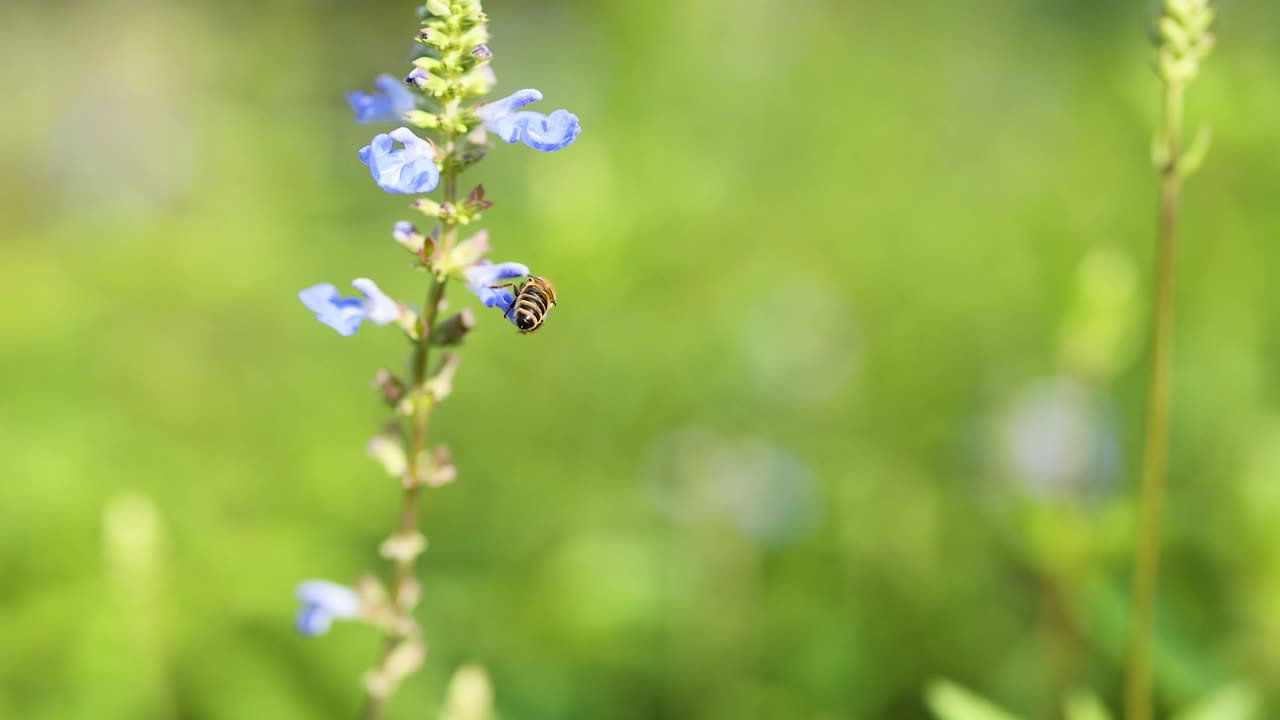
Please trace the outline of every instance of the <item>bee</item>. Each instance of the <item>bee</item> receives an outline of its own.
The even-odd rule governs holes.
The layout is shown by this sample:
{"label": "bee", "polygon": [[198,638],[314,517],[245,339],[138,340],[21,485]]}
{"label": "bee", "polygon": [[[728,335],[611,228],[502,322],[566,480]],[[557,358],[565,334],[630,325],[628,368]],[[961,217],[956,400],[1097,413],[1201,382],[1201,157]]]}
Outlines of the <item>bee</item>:
{"label": "bee", "polygon": [[556,292],[553,284],[544,278],[531,276],[517,287],[514,283],[490,286],[495,289],[504,288],[513,288],[514,300],[503,316],[512,318],[522,334],[531,333],[540,328],[550,308],[556,305]]}

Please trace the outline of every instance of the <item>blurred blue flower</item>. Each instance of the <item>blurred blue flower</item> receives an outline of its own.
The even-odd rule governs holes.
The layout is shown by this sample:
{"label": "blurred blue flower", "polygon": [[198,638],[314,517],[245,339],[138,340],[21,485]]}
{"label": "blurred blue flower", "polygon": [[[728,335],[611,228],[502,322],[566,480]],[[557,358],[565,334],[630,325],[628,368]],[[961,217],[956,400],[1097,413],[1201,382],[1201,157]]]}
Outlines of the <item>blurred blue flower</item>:
{"label": "blurred blue flower", "polygon": [[401,120],[406,113],[416,108],[415,95],[394,77],[388,74],[383,74],[376,77],[375,84],[383,93],[367,93],[360,91],[347,92],[346,99],[355,113],[356,122],[361,123],[395,122]]}
{"label": "blurred blue flower", "polygon": [[365,318],[378,325],[385,325],[398,319],[400,315],[399,304],[380,291],[374,282],[366,278],[353,280],[352,285],[365,295],[365,299],[340,297],[337,289],[332,284],[320,284],[300,291],[298,295],[303,304],[315,313],[318,320],[334,329],[343,336],[353,335]]}
{"label": "blurred blue flower", "polygon": [[305,636],[317,636],[326,633],[334,620],[350,620],[360,616],[361,604],[358,594],[351,588],[335,583],[323,580],[308,580],[299,584],[296,590],[296,597],[302,604],[296,619],[296,626],[299,633]]}
{"label": "blurred blue flower", "polygon": [[514,296],[510,289],[489,287],[505,280],[529,275],[529,268],[521,263],[509,262],[494,264],[487,260],[483,260],[465,269],[466,287],[480,299],[486,307],[500,307],[506,314],[514,300]]}
{"label": "blurred blue flower", "polygon": [[523,89],[507,97],[481,107],[477,112],[487,129],[508,143],[521,142],[532,148],[545,152],[557,151],[572,144],[581,131],[579,120],[574,114],[562,109],[554,111],[550,116],[530,111],[517,111],[528,104],[542,99],[542,94],[536,89]]}
{"label": "blurred blue flower", "polygon": [[[440,171],[433,161],[434,149],[431,144],[415,135],[408,128],[401,127],[386,133],[375,136],[370,144],[359,151],[359,158],[370,168],[371,174],[379,187],[390,193],[407,194],[425,193],[434,190],[440,182]],[[404,147],[394,149],[393,142],[399,142]]]}

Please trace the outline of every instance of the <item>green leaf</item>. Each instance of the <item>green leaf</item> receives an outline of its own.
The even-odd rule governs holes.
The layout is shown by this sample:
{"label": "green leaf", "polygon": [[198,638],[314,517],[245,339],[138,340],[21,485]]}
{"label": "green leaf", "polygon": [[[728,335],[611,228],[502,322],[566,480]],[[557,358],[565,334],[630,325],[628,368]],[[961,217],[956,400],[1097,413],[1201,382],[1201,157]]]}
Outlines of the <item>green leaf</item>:
{"label": "green leaf", "polygon": [[1220,689],[1201,701],[1177,714],[1173,720],[1253,720],[1258,717],[1259,700],[1257,694],[1250,687],[1240,684],[1236,684]]}
{"label": "green leaf", "polygon": [[1111,716],[1105,707],[1095,694],[1087,690],[1076,690],[1069,694],[1064,703],[1064,715],[1066,720],[1111,720]]}
{"label": "green leaf", "polygon": [[477,665],[464,665],[455,672],[448,685],[444,710],[440,720],[490,720],[493,716],[493,687],[485,669]]}
{"label": "green leaf", "polygon": [[1005,712],[985,699],[969,690],[948,680],[935,680],[926,690],[926,704],[939,720],[1018,720],[1016,717]]}

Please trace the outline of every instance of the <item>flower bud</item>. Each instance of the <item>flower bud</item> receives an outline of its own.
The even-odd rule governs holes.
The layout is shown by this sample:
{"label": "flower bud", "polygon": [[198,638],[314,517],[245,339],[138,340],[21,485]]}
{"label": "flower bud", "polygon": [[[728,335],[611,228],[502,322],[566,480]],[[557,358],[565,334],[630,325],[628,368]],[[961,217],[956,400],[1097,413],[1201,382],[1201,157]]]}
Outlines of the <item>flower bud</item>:
{"label": "flower bud", "polygon": [[440,217],[441,204],[428,198],[419,198],[412,203],[412,207],[427,216],[436,217]]}
{"label": "flower bud", "polygon": [[450,346],[460,344],[467,333],[475,327],[474,311],[469,307],[467,307],[439,323],[435,329],[431,338],[434,345],[441,346]]}
{"label": "flower bud", "polygon": [[414,532],[403,534],[397,534],[388,538],[380,545],[379,552],[386,559],[399,562],[408,563],[424,552],[427,546],[426,538],[421,533]]}
{"label": "flower bud", "polygon": [[434,129],[440,127],[440,118],[435,114],[420,110],[412,110],[404,114],[404,120],[408,123],[416,127],[424,129]]}
{"label": "flower bud", "polygon": [[456,465],[452,461],[451,454],[447,446],[443,444],[436,447],[432,453],[430,471],[425,474],[424,479],[426,484],[431,487],[439,487],[456,480],[458,473]]}
{"label": "flower bud", "polygon": [[380,465],[389,476],[396,477],[403,477],[407,469],[407,461],[405,451],[397,434],[384,433],[374,436],[367,445],[367,454]]}
{"label": "flower bud", "polygon": [[448,18],[453,15],[448,3],[443,0],[427,0],[424,6],[427,11],[432,15],[442,18]]}

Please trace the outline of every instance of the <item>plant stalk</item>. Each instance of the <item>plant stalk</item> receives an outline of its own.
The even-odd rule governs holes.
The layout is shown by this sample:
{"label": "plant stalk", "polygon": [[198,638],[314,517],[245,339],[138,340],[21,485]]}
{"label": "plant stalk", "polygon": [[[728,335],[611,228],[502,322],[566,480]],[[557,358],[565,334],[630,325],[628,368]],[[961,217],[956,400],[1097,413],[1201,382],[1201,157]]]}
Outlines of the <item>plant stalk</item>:
{"label": "plant stalk", "polygon": [[[419,531],[420,495],[425,480],[417,475],[421,470],[418,459],[428,446],[428,418],[435,401],[424,392],[428,377],[430,343],[448,279],[430,273],[430,281],[421,316],[424,330],[420,339],[415,343],[410,363],[413,389],[417,397],[410,433],[408,479],[403,495],[397,533],[407,537]],[[404,607],[405,591],[415,576],[416,556],[395,558],[390,594],[391,605],[399,616],[408,615],[409,609]],[[362,717],[366,720],[381,720],[385,709],[386,696],[366,687],[366,699]],[[445,202],[457,204],[457,168],[452,162],[445,162],[442,171],[443,198]],[[384,671],[391,656],[406,636],[394,625],[387,630],[382,656],[376,672]],[[446,222],[442,235],[443,248],[451,248],[456,244],[457,226]],[[449,136],[447,145],[448,155],[452,158],[455,145],[454,138]]]}
{"label": "plant stalk", "polygon": [[1156,281],[1154,301],[1146,431],[1140,490],[1139,533],[1133,578],[1131,622],[1125,705],[1127,720],[1150,720],[1152,712],[1152,665],[1162,512],[1165,489],[1169,441],[1170,387],[1174,301],[1174,277],[1177,218],[1182,181],[1181,156],[1183,85],[1176,81],[1167,81],[1164,98],[1164,139],[1168,159],[1161,169],[1161,183],[1156,262]]}

